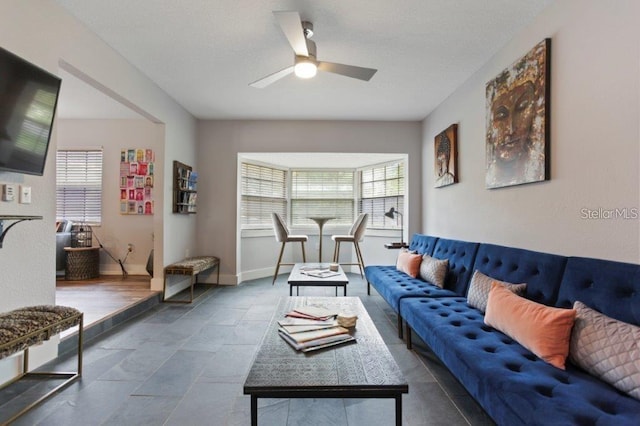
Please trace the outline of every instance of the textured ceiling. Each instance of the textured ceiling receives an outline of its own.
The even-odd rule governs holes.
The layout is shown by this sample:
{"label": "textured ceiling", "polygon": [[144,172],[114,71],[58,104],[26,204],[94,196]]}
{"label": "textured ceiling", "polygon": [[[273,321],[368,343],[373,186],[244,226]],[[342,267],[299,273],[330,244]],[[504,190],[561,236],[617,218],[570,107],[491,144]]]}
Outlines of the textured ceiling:
{"label": "textured ceiling", "polygon": [[[554,0],[308,0],[304,1],[264,0],[54,0],[74,15],[196,117],[204,119],[333,119],[366,120],[421,120],[426,116]],[[293,52],[271,13],[276,10],[297,10],[304,20],[313,22],[319,60],[379,69],[369,82],[321,72],[312,80],[300,80],[291,75],[263,89],[248,87],[249,83],[293,64]],[[81,95],[77,92],[66,103],[82,103]],[[83,108],[88,116],[92,112],[89,105]],[[59,115],[64,116],[66,109],[61,107]]]}

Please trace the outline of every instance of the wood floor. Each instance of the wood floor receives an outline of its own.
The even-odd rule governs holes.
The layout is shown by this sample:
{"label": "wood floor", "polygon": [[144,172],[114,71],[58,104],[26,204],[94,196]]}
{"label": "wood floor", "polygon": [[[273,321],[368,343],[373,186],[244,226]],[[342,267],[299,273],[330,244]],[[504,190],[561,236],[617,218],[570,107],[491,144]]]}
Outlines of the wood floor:
{"label": "wood floor", "polygon": [[70,306],[78,309],[84,313],[84,323],[86,328],[99,321],[112,316],[141,301],[158,294],[160,292],[150,290],[150,276],[128,276],[125,280],[120,276],[103,276],[99,278],[83,281],[67,281],[59,278],[56,283],[56,305]]}

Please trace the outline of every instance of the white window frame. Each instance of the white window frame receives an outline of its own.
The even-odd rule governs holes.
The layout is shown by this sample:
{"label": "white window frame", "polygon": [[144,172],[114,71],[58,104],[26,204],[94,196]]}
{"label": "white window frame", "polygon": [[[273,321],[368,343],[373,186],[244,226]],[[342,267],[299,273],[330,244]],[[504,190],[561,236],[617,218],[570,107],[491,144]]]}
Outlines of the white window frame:
{"label": "white window frame", "polygon": [[102,217],[103,169],[103,148],[74,148],[72,149],[59,149],[56,153],[56,220],[66,219],[76,222],[80,222],[95,226],[101,225]]}
{"label": "white window frame", "polygon": [[[318,226],[311,220],[307,218],[313,216],[330,217],[335,215],[336,207],[341,210],[328,224],[333,227],[338,226],[343,226],[347,227],[351,225],[356,215],[357,205],[356,200],[357,192],[357,171],[354,169],[337,169],[324,168],[320,169],[289,169],[290,176],[289,205],[290,218],[289,225],[296,228],[311,227],[315,228]],[[330,198],[318,197],[296,197],[296,194],[304,191],[299,191],[293,186],[297,178],[293,174],[314,174],[312,173],[341,174],[348,174],[347,179],[344,179],[340,182],[346,185],[349,180],[350,190],[347,197],[345,192],[341,192],[339,187],[334,187],[330,190],[324,191],[321,189],[315,191],[315,195],[325,192]],[[295,211],[295,205],[305,203],[309,206],[309,211],[300,213]]]}
{"label": "white window frame", "polygon": [[[406,201],[407,164],[405,160],[400,160],[363,167],[359,169],[358,176],[359,190],[358,195],[358,213],[369,213],[369,219],[367,229],[378,230],[401,230],[401,219],[398,214],[394,219],[386,218],[384,215],[392,206],[404,216],[405,210],[404,205]],[[364,176],[368,171],[384,175],[380,177],[363,182]],[[394,167],[400,167],[400,173],[398,177],[389,177],[390,169]],[[390,181],[398,181],[398,184],[391,188],[389,186]],[[363,197],[364,191],[370,191],[370,196]],[[369,204],[367,208],[363,208],[365,204]],[[376,185],[378,188],[373,189]]]}
{"label": "white window frame", "polygon": [[[289,178],[287,169],[273,165],[263,164],[244,160],[240,162],[240,171],[239,175],[240,181],[240,226],[242,232],[254,230],[259,230],[272,229],[272,222],[270,214],[273,211],[280,213],[283,219],[287,220],[287,214],[289,210],[288,189],[288,184]],[[249,168],[253,169],[252,174],[261,173],[268,174],[276,171],[284,173],[284,178],[282,188],[271,188],[271,194],[268,196],[263,196],[249,193],[245,193],[248,176],[245,176],[245,168]],[[264,200],[266,212],[259,223],[249,224],[243,219],[244,215],[245,204],[247,197],[254,197],[260,206]],[[265,180],[262,182],[256,184],[268,186],[270,181],[272,186],[278,183],[276,180]],[[279,208],[277,199],[282,199],[283,205]],[[283,197],[275,196],[278,191],[282,192]],[[259,177],[255,177],[255,179],[259,180]]]}
{"label": "white window frame", "polygon": [[[290,174],[292,170],[309,170],[277,165],[270,162],[246,158],[239,156],[238,167],[238,230],[241,238],[273,236],[273,228],[271,223],[262,227],[249,229],[242,227],[242,175],[241,168],[243,163],[252,164],[287,171],[287,192],[286,209],[283,217],[293,233],[311,233],[318,229],[317,224],[311,221],[301,226],[296,225],[295,227],[291,225],[291,179]],[[399,204],[394,206],[404,214],[406,208],[408,189],[408,160],[406,155],[400,155],[396,159],[351,169],[342,169],[320,168],[316,170],[339,170],[353,172],[353,193],[354,217],[349,224],[337,224],[332,221],[327,222],[325,229],[332,228],[329,232],[346,233],[354,219],[361,211],[360,197],[361,193],[361,171],[378,167],[396,164],[401,164],[403,168],[404,179],[402,187],[403,195]],[[369,218],[367,234],[373,236],[395,237],[400,229],[400,220],[397,216],[395,220],[384,218],[386,226],[382,228],[375,226],[376,218]],[[408,217],[403,216],[405,229]],[[373,222],[374,227],[370,227]],[[382,218],[378,217],[378,221]]]}

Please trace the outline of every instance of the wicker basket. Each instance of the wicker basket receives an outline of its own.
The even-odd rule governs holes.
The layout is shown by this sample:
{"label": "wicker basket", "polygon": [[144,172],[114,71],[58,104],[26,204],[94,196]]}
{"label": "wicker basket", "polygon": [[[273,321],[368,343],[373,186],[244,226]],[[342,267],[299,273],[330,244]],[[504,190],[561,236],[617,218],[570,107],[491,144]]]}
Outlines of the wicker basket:
{"label": "wicker basket", "polygon": [[70,280],[82,280],[100,277],[99,276],[99,247],[89,247],[85,248],[64,248],[67,253],[67,258],[65,272],[65,279]]}

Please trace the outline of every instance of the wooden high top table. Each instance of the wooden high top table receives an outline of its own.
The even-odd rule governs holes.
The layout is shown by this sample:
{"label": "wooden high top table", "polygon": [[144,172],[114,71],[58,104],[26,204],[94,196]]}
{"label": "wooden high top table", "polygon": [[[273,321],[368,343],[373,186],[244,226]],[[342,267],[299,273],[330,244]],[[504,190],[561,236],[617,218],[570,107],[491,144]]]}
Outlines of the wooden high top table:
{"label": "wooden high top table", "polygon": [[[395,398],[395,409],[396,425],[402,425],[402,393],[409,393],[407,382],[359,298],[353,297],[328,298],[324,297],[286,297],[281,299],[271,322],[259,347],[251,368],[244,384],[244,394],[251,395],[251,424],[255,426],[258,422],[258,398]],[[308,353],[298,352],[283,340],[278,334],[278,321],[297,306],[318,305],[334,310],[356,314],[358,318],[356,328],[350,333],[358,340],[354,343],[348,343]]]}

